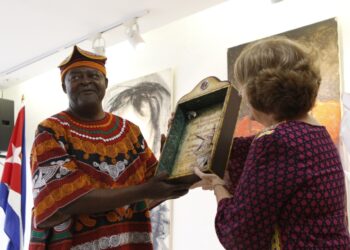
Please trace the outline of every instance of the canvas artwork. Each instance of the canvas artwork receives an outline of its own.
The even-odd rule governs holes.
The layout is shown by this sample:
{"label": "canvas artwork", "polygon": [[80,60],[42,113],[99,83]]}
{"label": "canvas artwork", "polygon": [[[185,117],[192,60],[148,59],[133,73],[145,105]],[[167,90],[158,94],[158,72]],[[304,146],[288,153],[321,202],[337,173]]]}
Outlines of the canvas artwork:
{"label": "canvas artwork", "polygon": [[[340,84],[339,69],[338,46],[338,42],[337,23],[335,19],[330,19],[279,34],[298,41],[306,45],[307,47],[312,48],[312,52],[318,57],[322,80],[316,104],[312,111],[313,116],[322,124],[326,127],[337,146],[339,142],[339,134],[341,114],[340,107]],[[262,129],[262,125],[250,120],[247,115],[246,105],[242,103],[238,122],[236,127],[235,136],[246,136],[255,134]],[[228,78],[233,84],[233,65],[240,52],[249,43],[233,47],[228,50]]]}
{"label": "canvas artwork", "polygon": [[[107,90],[106,96],[103,103],[105,110],[127,119],[140,127],[142,133],[145,139],[157,158],[159,159],[160,153],[160,148],[161,134],[167,134],[167,123],[171,115],[172,105],[172,96],[173,74],[171,69],[167,69],[162,71],[140,77],[136,79],[121,83],[111,85]],[[154,249],[159,250],[167,250],[171,249],[170,227],[171,211],[171,201],[167,201],[151,210],[151,217]]]}

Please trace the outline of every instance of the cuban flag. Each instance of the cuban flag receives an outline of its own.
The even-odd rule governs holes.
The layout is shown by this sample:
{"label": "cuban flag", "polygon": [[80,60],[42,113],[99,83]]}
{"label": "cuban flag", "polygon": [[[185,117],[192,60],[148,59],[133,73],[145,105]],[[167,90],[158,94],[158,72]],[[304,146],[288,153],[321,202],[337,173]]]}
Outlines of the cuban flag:
{"label": "cuban flag", "polygon": [[0,206],[4,209],[5,217],[4,230],[8,237],[9,237],[8,250],[16,250],[23,249],[23,240],[25,225],[26,181],[26,176],[25,137],[25,109],[24,106],[19,111],[9,144],[6,159],[3,167],[0,163]]}

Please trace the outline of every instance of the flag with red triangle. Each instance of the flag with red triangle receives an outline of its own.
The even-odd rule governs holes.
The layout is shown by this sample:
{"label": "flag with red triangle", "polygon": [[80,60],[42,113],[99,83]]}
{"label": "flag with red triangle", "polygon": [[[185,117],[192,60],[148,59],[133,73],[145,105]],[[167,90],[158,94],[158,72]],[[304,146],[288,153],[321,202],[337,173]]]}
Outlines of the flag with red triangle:
{"label": "flag with red triangle", "polygon": [[3,166],[0,165],[0,207],[4,209],[5,217],[4,230],[8,237],[9,237],[8,250],[16,250],[23,249],[23,240],[25,225],[25,214],[26,192],[26,176],[25,137],[25,109],[23,105],[18,114],[9,144],[6,159]]}

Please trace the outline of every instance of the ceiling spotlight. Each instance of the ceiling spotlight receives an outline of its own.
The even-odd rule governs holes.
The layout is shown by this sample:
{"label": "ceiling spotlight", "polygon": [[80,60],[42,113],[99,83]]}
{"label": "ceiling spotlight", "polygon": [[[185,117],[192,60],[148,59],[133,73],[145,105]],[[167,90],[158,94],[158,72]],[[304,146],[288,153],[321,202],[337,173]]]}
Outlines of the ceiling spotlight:
{"label": "ceiling spotlight", "polygon": [[93,37],[92,44],[92,49],[96,54],[101,55],[105,55],[105,50],[106,44],[104,38],[102,37],[102,33],[98,33]]}
{"label": "ceiling spotlight", "polygon": [[143,39],[140,34],[138,23],[136,18],[133,18],[123,23],[126,28],[125,32],[128,40],[131,45],[137,50],[143,47],[144,47],[145,43]]}

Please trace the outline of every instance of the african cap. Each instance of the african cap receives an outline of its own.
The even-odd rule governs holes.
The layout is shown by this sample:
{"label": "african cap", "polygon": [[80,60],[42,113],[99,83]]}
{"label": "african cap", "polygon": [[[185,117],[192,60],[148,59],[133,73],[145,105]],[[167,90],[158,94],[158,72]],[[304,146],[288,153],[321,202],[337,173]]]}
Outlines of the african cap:
{"label": "african cap", "polygon": [[107,59],[105,56],[98,55],[82,49],[76,46],[75,45],[72,54],[63,61],[58,67],[60,68],[61,72],[61,78],[63,82],[64,78],[64,77],[68,70],[75,68],[82,67],[88,67],[96,69],[103,73],[106,77],[106,72],[105,63]]}

